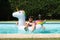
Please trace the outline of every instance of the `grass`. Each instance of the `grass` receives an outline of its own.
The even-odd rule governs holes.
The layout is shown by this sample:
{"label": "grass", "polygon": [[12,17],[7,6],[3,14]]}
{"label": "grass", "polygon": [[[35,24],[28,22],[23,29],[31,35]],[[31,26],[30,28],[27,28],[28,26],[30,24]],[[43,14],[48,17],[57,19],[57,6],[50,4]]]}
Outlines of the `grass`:
{"label": "grass", "polygon": [[49,21],[60,21],[60,20],[46,20]]}
{"label": "grass", "polygon": [[0,40],[60,40],[60,38],[0,38]]}

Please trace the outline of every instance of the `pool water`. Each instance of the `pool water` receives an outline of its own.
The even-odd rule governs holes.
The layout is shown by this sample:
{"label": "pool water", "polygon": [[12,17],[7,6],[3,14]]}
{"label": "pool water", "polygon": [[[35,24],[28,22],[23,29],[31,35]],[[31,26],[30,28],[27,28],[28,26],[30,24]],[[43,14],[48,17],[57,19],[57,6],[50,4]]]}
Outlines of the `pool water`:
{"label": "pool water", "polygon": [[0,23],[0,34],[42,34],[40,33],[45,34],[46,34],[50,33],[48,34],[55,33],[53,34],[58,33],[59,35],[60,31],[60,23],[46,23],[43,25],[45,28],[45,30],[41,28],[38,30],[33,31],[35,32],[31,32],[23,30],[18,30],[18,28],[16,24],[14,23]]}
{"label": "pool water", "polygon": [[0,33],[4,34],[9,33],[17,33],[18,29],[16,24],[8,23],[0,23]]}

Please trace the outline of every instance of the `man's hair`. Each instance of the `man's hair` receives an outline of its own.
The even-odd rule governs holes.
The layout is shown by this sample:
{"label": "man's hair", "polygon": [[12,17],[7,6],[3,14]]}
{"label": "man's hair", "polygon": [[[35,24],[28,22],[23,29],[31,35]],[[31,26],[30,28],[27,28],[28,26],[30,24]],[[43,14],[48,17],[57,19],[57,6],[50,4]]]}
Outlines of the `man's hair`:
{"label": "man's hair", "polygon": [[33,18],[33,16],[29,16],[29,18]]}

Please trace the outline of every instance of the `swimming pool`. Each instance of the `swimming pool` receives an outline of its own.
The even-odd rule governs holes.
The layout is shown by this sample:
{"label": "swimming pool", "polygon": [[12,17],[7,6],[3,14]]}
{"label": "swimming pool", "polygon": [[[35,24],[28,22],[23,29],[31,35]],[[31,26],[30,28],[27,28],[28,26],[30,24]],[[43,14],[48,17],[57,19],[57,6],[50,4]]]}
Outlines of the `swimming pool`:
{"label": "swimming pool", "polygon": [[26,31],[22,30],[18,30],[18,28],[16,24],[12,22],[13,23],[5,22],[0,22],[0,34],[54,34],[58,33],[59,35],[60,31],[60,22],[46,22],[44,25],[45,29],[44,31],[41,27],[40,30],[36,30],[33,32]]}

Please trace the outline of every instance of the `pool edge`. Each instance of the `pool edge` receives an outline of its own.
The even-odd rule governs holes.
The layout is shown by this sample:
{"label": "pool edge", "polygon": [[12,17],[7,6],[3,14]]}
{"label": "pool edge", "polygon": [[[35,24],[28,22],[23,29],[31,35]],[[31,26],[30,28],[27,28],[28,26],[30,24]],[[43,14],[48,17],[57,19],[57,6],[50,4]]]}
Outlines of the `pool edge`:
{"label": "pool edge", "polygon": [[60,38],[60,34],[0,34],[0,38]]}

